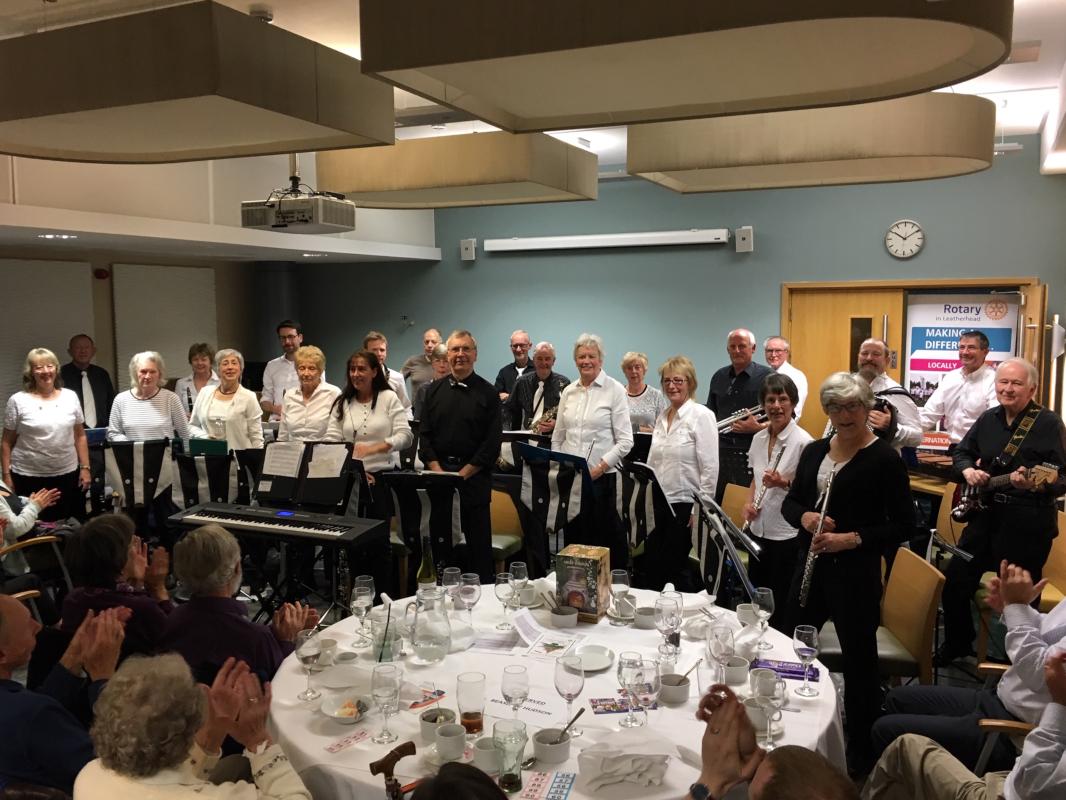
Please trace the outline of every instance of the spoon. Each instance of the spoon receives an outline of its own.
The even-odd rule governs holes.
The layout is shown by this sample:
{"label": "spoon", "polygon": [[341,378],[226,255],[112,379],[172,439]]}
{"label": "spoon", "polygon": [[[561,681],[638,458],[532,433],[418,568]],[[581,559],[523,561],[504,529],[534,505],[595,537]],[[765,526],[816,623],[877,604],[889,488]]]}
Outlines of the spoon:
{"label": "spoon", "polygon": [[578,711],[565,727],[564,727],[555,741],[554,744],[558,744],[562,743],[564,737],[572,725],[581,717],[585,710],[583,706]]}
{"label": "spoon", "polygon": [[683,679],[687,678],[689,674],[691,674],[702,662],[702,658],[696,661],[682,676]]}
{"label": "spoon", "polygon": [[531,756],[520,763],[520,768],[523,770],[529,770],[535,765],[537,760],[535,756]]}

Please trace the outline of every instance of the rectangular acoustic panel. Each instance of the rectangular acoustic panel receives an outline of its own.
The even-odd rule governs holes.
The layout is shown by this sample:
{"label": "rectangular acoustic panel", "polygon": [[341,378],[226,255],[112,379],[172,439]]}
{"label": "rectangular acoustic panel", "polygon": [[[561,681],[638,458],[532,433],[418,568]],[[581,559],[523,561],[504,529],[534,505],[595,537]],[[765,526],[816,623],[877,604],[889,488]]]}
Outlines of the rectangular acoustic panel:
{"label": "rectangular acoustic panel", "polygon": [[167,380],[189,374],[188,349],[193,342],[205,342],[218,349],[214,268],[115,264],[113,271],[114,312],[118,371],[116,390],[121,391],[129,388],[128,364],[133,354],[147,350],[159,351],[165,360]]}
{"label": "rectangular acoustic panel", "polygon": [[21,376],[26,355],[31,348],[44,347],[53,351],[62,365],[68,361],[67,346],[70,336],[85,332],[92,335],[94,328],[91,267],[89,263],[9,259],[0,259],[0,274],[4,286],[3,334],[0,338],[0,362],[5,366],[0,372],[0,400],[5,406],[9,396],[21,389]]}

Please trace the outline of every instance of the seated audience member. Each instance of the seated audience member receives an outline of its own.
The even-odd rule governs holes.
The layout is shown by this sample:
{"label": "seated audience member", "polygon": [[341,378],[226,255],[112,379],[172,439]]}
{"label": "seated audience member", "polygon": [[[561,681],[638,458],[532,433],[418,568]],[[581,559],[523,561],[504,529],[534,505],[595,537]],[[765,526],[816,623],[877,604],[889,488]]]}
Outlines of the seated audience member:
{"label": "seated audience member", "polygon": [[504,800],[508,797],[492,778],[473,765],[456,762],[449,762],[442,765],[437,775],[422,780],[411,796],[411,800],[453,800],[458,797],[467,800]]}
{"label": "seated audience member", "polygon": [[76,588],[63,599],[61,628],[70,631],[75,630],[89,611],[100,611],[118,606],[129,608],[132,614],[126,626],[126,653],[153,653],[165,626],[167,615],[174,609],[165,585],[169,564],[169,555],[163,547],[157,547],[149,560],[148,546],[135,534],[133,521],[121,514],[105,514],[91,520],[66,540],[65,559]]}
{"label": "seated audience member", "polygon": [[430,357],[432,370],[432,375],[430,379],[420,384],[416,393],[412,409],[414,419],[421,420],[427,390],[432,382],[450,375],[451,370],[448,360],[448,352],[445,344],[439,343],[434,349]]}
{"label": "seated audience member", "polygon": [[177,395],[163,387],[166,381],[165,366],[162,356],[158,352],[146,351],[134,355],[129,364],[130,390],[117,395],[112,406],[108,427],[107,439],[112,442],[141,441],[178,437],[184,440],[189,439],[188,416]]}
{"label": "seated audience member", "polygon": [[[984,734],[978,729],[978,720],[984,718],[1013,719],[1036,725],[1051,700],[1044,678],[1044,665],[1051,648],[1066,645],[1066,603],[1059,603],[1048,615],[1041,614],[1029,605],[1040,593],[1046,581],[1034,585],[1028,571],[1003,561],[998,576],[991,581],[987,601],[991,608],[1002,615],[1007,628],[1005,646],[1011,665],[994,690],[941,686],[908,686],[891,689],[884,704],[888,713],[873,725],[872,736],[875,752],[882,752],[898,737],[906,733],[915,733],[932,739],[969,768],[973,768],[982,747]],[[1015,755],[1009,740],[998,744],[989,763],[991,769],[1010,769]]]}
{"label": "seated audience member", "polygon": [[[34,530],[39,512],[51,506],[58,500],[60,493],[58,489],[45,489],[36,491],[28,497],[20,497],[0,480],[0,540],[4,546],[13,545]],[[21,551],[16,550],[4,556],[0,564],[0,591],[13,594],[21,591],[38,590],[42,595],[35,601],[43,622],[47,625],[54,625],[59,618],[52,596],[46,589],[38,575],[30,573],[30,568]]]}
{"label": "seated audience member", "polygon": [[1066,670],[1066,652],[1059,652],[1044,663],[1045,684],[1051,700],[1041,712],[1039,726],[1026,737],[1020,756],[1009,773],[991,771],[982,777],[974,774],[942,747],[926,737],[907,733],[891,743],[875,766],[863,790],[863,800],[924,800],[928,798],[966,798],[970,800],[1057,800],[1066,795]]}
{"label": "seated audience member", "polygon": [[7,595],[0,595],[0,690],[4,698],[0,705],[0,785],[12,788],[20,784],[51,787],[70,793],[77,773],[94,757],[91,741],[86,731],[67,707],[85,688],[83,671],[89,675],[89,697],[93,700],[114,671],[123,638],[123,619],[129,613],[116,608],[95,616],[90,612],[76,632],[65,652],[37,692],[30,691],[13,679],[13,672],[26,667],[33,652],[41,625],[33,618],[24,604]]}
{"label": "seated audience member", "polygon": [[200,342],[190,346],[188,354],[188,361],[192,369],[191,374],[176,381],[174,391],[190,418],[201,390],[219,383],[219,376],[212,368],[212,363],[216,356],[210,345]]}
{"label": "seated audience member", "polygon": [[176,608],[169,616],[159,643],[159,652],[174,651],[183,656],[199,680],[210,681],[227,658],[234,657],[246,663],[252,671],[265,680],[271,679],[286,656],[291,653],[297,632],[318,624],[318,612],[313,608],[286,603],[275,613],[271,627],[249,621],[245,604],[233,598],[241,586],[242,576],[240,547],[235,537],[219,525],[209,524],[191,531],[174,547],[174,573],[191,595],[189,601]]}
{"label": "seated audience member", "polygon": [[[204,798],[292,800],[311,797],[280,747],[272,742],[266,726],[271,698],[269,683],[263,686],[244,664],[228,660],[209,689],[197,684],[182,657],[172,654],[146,658],[129,658],[116,672],[97,701],[95,719],[90,732],[98,758],[86,765],[74,782],[74,800],[145,800],[149,798]],[[245,747],[255,785],[242,781],[212,785],[211,774],[219,762],[221,743],[228,734]]]}
{"label": "seated audience member", "polygon": [[742,704],[728,687],[720,684],[714,686],[700,701],[697,718],[707,724],[702,738],[700,778],[690,788],[687,800],[720,800],[732,787],[745,782],[749,783],[747,795],[752,800],[858,800],[858,791],[848,777],[835,767],[822,755],[803,747],[792,745],[779,746],[767,753],[757,746],[753,727]]}

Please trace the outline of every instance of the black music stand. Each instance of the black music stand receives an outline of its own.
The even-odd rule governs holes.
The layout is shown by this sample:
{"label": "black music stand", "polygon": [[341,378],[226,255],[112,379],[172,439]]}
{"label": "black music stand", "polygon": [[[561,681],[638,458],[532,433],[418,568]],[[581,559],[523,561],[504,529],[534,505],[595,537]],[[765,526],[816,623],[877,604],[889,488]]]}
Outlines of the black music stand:
{"label": "black music stand", "polygon": [[669,526],[674,523],[675,516],[674,511],[664,494],[653,469],[645,463],[623,461],[617,468],[620,478],[616,501],[616,507],[626,529],[631,559],[634,563],[634,586],[647,589],[650,582],[647,571],[643,565],[638,569],[636,559],[646,554],[647,540],[664,520]]}
{"label": "black music stand", "polygon": [[[378,478],[391,492],[401,538],[410,552],[409,561],[417,564],[422,561],[423,541],[429,540],[432,551],[432,558],[439,575],[445,566],[453,566],[456,562],[453,553],[455,546],[464,543],[461,526],[459,489],[465,481],[456,473],[392,471],[380,473]],[[411,596],[417,587],[416,570],[408,570],[407,586],[401,587],[401,591]]]}
{"label": "black music stand", "polygon": [[115,510],[124,512],[133,519],[139,532],[150,531],[170,549],[173,542],[166,522],[174,510],[171,489],[174,479],[174,469],[170,438],[152,440],[109,442],[104,454],[107,478],[114,492]]}
{"label": "black music stand", "polygon": [[626,462],[646,463],[650,453],[652,434],[647,432],[635,431],[633,435],[634,442],[633,446],[623,459]]}
{"label": "black music stand", "polygon": [[[715,501],[704,502],[698,495],[694,494],[694,508],[699,510],[699,520],[693,534],[695,548],[700,561],[700,571],[707,586],[708,593],[717,595],[722,581],[724,561],[728,560],[732,565],[739,581],[750,600],[754,594],[754,587],[740,558],[733,539],[741,543],[750,556],[758,559],[761,548],[745,533],[735,525],[731,519]],[[712,543],[716,547],[718,554],[717,564],[713,581],[707,571],[707,555]]]}
{"label": "black music stand", "polygon": [[89,516],[95,516],[108,510],[106,492],[107,473],[105,452],[107,448],[106,434],[107,430],[106,426],[98,428],[86,428],[91,482],[87,502],[86,510]]}

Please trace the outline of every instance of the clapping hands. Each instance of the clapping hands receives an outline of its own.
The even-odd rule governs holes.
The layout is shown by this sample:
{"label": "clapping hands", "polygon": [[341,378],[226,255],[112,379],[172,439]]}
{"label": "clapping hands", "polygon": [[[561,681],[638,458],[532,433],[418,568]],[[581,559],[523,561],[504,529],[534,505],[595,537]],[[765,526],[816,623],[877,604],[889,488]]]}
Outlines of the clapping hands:
{"label": "clapping hands", "polygon": [[699,782],[707,786],[714,797],[721,797],[734,785],[751,780],[766,753],[756,746],[754,729],[736,695],[728,687],[717,683],[701,700],[696,715],[698,719],[706,723],[701,752],[702,768]]}
{"label": "clapping hands", "polygon": [[93,681],[109,679],[115,671],[124,638],[124,626],[132,614],[130,608],[119,606],[96,613],[90,610],[80,624],[60,661],[64,668],[76,676],[84,670]]}
{"label": "clapping hands", "polygon": [[266,724],[271,698],[270,683],[262,684],[246,663],[231,657],[223,663],[210,687],[200,684],[208,705],[204,722],[196,736],[198,743],[206,754],[217,753],[225,736],[230,735],[248,750],[253,751],[269,739]]}
{"label": "clapping hands", "polygon": [[316,609],[298,602],[296,603],[284,603],[275,613],[272,620],[272,629],[276,638],[282,642],[293,642],[299,631],[316,627],[319,622],[319,615]]}
{"label": "clapping hands", "polygon": [[988,587],[989,591],[986,600],[987,604],[997,613],[1002,613],[1006,605],[1017,604],[1027,605],[1032,602],[1038,597],[1047,583],[1047,578],[1034,584],[1030,573],[1023,568],[1009,563],[1004,559],[1000,565],[999,575],[991,580]]}

